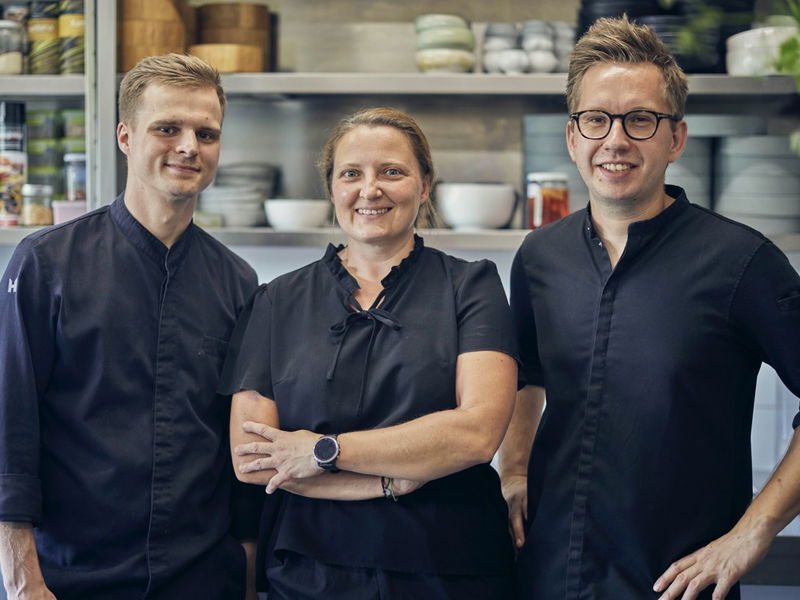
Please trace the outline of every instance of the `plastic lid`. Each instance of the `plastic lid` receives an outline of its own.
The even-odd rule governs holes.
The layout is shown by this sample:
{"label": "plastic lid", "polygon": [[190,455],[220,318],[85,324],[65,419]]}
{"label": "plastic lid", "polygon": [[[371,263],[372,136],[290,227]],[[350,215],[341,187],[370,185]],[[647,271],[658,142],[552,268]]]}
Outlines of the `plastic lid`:
{"label": "plastic lid", "polygon": [[68,153],[63,156],[64,162],[85,162],[86,158],[85,153]]}
{"label": "plastic lid", "polygon": [[24,124],[25,120],[25,104],[20,102],[8,102],[0,101],[0,123],[11,123]]}
{"label": "plastic lid", "polygon": [[22,185],[21,191],[23,196],[51,196],[53,193],[53,186],[46,184],[33,184],[27,183]]}
{"label": "plastic lid", "polygon": [[568,174],[561,172],[529,172],[526,177],[527,181],[543,181],[562,180],[566,181],[568,178]]}

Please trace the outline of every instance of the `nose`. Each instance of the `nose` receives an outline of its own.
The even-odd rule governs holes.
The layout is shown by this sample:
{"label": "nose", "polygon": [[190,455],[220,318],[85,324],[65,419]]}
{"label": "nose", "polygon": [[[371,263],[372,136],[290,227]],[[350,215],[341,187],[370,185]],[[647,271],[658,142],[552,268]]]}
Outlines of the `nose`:
{"label": "nose", "polygon": [[363,184],[361,188],[360,195],[363,199],[369,200],[376,199],[382,196],[382,191],[378,179],[373,175],[366,175],[363,180]]}
{"label": "nose", "polygon": [[189,128],[181,132],[176,142],[176,150],[177,152],[186,156],[192,157],[198,154],[199,144],[195,132]]}
{"label": "nose", "polygon": [[608,147],[615,147],[626,146],[630,143],[630,139],[624,130],[623,123],[621,118],[616,118],[612,120],[611,128],[608,134],[604,139],[604,145]]}

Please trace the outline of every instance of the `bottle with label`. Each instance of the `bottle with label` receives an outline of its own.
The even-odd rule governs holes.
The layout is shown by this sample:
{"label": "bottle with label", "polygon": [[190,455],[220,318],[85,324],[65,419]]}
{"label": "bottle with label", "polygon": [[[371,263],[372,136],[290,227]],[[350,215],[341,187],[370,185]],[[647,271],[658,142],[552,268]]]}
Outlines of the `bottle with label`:
{"label": "bottle with label", "polygon": [[525,209],[525,223],[527,228],[534,229],[553,222],[569,214],[569,201],[567,181],[567,175],[563,173],[538,172],[527,173],[527,199]]}
{"label": "bottle with label", "polygon": [[0,216],[5,216],[4,223],[9,224],[13,217],[18,217],[21,209],[22,200],[21,187],[25,181],[27,165],[27,159],[25,137],[25,103],[0,101]]}

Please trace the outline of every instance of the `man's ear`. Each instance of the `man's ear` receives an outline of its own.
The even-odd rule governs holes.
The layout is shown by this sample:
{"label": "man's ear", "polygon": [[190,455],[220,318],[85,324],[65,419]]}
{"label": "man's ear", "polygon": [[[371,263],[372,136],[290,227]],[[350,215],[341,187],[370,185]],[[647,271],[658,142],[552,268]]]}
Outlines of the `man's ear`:
{"label": "man's ear", "polygon": [[124,122],[119,122],[117,128],[116,133],[118,146],[121,151],[127,156],[129,153],[129,128]]}

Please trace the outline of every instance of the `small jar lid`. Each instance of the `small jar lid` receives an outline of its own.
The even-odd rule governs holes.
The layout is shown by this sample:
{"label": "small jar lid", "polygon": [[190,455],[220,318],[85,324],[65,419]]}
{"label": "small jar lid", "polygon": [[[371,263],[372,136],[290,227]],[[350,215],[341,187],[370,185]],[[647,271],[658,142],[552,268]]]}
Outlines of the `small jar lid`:
{"label": "small jar lid", "polygon": [[0,20],[0,28],[13,29],[17,29],[22,30],[22,25],[16,21],[8,20],[2,19],[4,20]]}
{"label": "small jar lid", "polygon": [[21,191],[23,196],[51,196],[53,193],[53,186],[48,184],[33,184],[27,183],[22,185]]}
{"label": "small jar lid", "polygon": [[63,157],[64,162],[85,162],[86,158],[85,153],[66,153]]}
{"label": "small jar lid", "polygon": [[529,172],[526,177],[527,181],[545,181],[562,180],[566,182],[568,179],[568,174],[561,172]]}

